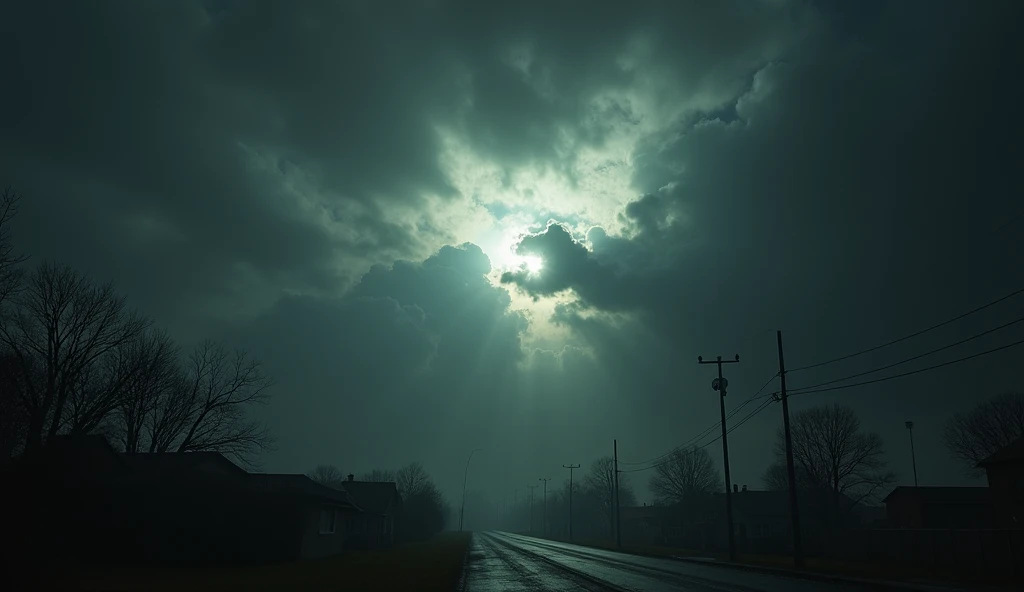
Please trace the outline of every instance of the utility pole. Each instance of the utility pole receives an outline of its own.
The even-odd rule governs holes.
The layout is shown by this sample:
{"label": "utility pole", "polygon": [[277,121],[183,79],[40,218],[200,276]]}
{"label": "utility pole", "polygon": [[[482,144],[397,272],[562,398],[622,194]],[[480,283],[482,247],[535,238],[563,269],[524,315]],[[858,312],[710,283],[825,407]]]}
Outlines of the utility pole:
{"label": "utility pole", "polygon": [[463,523],[465,504],[466,487],[468,476],[468,472],[471,460],[475,452],[483,450],[481,449],[474,449],[469,456],[466,465],[464,476],[464,485],[462,495],[462,500],[460,512],[459,532],[462,532],[463,528]]}
{"label": "utility pole", "polygon": [[613,439],[614,476],[615,519],[615,525],[616,545],[618,549],[621,549],[621,526],[620,505],[619,482],[619,473],[617,457],[617,439]]}
{"label": "utility pole", "polygon": [[782,332],[777,330],[777,341],[779,364],[780,388],[780,396],[782,404],[786,453],[787,469],[793,545],[793,552],[794,566],[799,567],[804,567],[804,559],[802,545],[802,535],[800,527],[797,484],[792,446],[792,442],[786,378]]}
{"label": "utility pole", "polygon": [[715,361],[703,361],[702,357],[698,356],[698,364],[717,364],[718,370],[718,378],[712,381],[712,388],[720,393],[721,422],[726,492],[726,511],[728,532],[729,554],[730,561],[736,561],[735,535],[734,530],[731,497],[732,491],[728,450],[726,417],[724,401],[726,395],[728,382],[723,376],[722,363],[739,363],[739,356],[737,353],[734,360],[724,360],[719,355]]}
{"label": "utility pole", "polygon": [[527,487],[530,491],[529,497],[530,513],[529,532],[533,535],[533,527],[534,505],[534,490],[539,486],[535,485],[527,485]]}
{"label": "utility pole", "polygon": [[568,468],[570,471],[569,505],[569,521],[568,525],[569,537],[569,541],[572,542],[572,527],[573,523],[572,510],[573,484],[573,470],[581,467],[581,464],[571,465],[573,464],[565,465],[563,463],[563,468]]}
{"label": "utility pole", "polygon": [[546,494],[547,482],[551,480],[550,478],[539,478],[538,480],[544,482],[543,490],[544,494],[543,501],[544,499],[543,514],[543,526],[542,531],[544,536],[548,536],[547,504],[546,506]]}
{"label": "utility pole", "polygon": [[514,488],[514,499],[513,510],[512,514],[513,522],[514,532],[518,532],[518,529],[521,524],[518,513],[518,488]]}
{"label": "utility pole", "polygon": [[906,421],[904,426],[908,429],[910,436],[910,441],[912,457],[912,461],[915,487],[918,487],[918,478],[916,466],[916,455],[914,447],[913,433],[914,423],[913,421]]}

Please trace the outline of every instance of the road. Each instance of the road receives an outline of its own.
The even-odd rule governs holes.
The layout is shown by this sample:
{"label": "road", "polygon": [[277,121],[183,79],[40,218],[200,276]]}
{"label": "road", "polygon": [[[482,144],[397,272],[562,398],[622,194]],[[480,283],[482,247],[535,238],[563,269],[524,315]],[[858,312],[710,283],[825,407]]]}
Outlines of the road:
{"label": "road", "polygon": [[473,534],[465,582],[465,592],[767,592],[859,592],[876,588],[853,584],[839,584],[785,577],[732,568],[666,559],[644,557],[498,532],[486,532]]}

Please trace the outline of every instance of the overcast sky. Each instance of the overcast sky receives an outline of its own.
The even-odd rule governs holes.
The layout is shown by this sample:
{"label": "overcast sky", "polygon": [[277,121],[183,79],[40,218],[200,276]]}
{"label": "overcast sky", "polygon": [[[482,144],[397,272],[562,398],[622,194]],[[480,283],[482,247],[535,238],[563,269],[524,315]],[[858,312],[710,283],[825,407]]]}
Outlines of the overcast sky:
{"label": "overcast sky", "polygon": [[[36,259],[62,261],[118,286],[132,303],[189,346],[205,336],[251,351],[278,382],[264,415],[279,438],[278,451],[264,459],[267,471],[302,472],[321,462],[356,472],[421,460],[452,499],[457,499],[467,454],[477,447],[470,487],[497,497],[611,452],[614,437],[625,461],[647,460],[699,433],[719,417],[713,366],[698,366],[697,355],[742,358],[727,368],[729,409],[741,404],[778,370],[774,330],[782,328],[792,369],[875,345],[967,311],[1021,287],[1024,254],[1021,161],[1021,2],[822,2],[790,0],[688,2],[272,1],[213,0],[58,2],[4,2],[0,12],[0,180],[25,195],[15,239]],[[793,397],[793,411],[839,400],[855,407],[866,428],[881,433],[902,484],[912,483],[905,420],[914,420],[921,484],[962,484],[965,478],[939,442],[941,424],[950,414],[990,395],[1024,386],[1021,347],[914,376],[847,390]],[[789,376],[790,388],[840,378],[935,348],[1020,316],[1019,298],[897,347]],[[775,404],[730,435],[733,482],[757,487],[782,416]],[[903,367],[912,370],[1022,339],[1019,325]],[[630,475],[645,500],[649,472]]]}

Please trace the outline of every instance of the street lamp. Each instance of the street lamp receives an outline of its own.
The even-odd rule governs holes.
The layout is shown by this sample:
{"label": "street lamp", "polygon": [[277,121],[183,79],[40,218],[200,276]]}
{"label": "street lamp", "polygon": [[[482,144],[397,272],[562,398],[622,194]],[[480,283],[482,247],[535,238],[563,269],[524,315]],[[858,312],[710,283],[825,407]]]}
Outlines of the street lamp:
{"label": "street lamp", "polygon": [[466,487],[468,476],[468,471],[472,457],[478,451],[483,450],[478,448],[472,451],[467,460],[464,476],[464,483],[460,513],[459,532],[462,532],[463,528],[464,513],[465,505]]}
{"label": "street lamp", "polygon": [[914,478],[915,487],[919,486],[918,485],[918,479],[916,465],[916,455],[914,447],[913,434],[914,421],[906,421],[904,426],[908,429],[910,437],[910,442],[912,457],[912,462]]}

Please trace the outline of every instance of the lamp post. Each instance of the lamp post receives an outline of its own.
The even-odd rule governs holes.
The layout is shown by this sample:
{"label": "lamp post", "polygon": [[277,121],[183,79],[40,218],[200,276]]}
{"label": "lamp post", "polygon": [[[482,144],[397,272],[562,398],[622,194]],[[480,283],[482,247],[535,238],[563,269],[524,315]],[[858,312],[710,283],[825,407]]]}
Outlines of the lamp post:
{"label": "lamp post", "polygon": [[912,457],[912,462],[914,478],[915,487],[919,486],[918,485],[918,479],[916,465],[916,455],[914,445],[913,437],[913,433],[914,421],[906,421],[904,426],[908,429],[910,437],[910,442]]}
{"label": "lamp post", "polygon": [[465,504],[466,488],[468,477],[468,470],[473,456],[477,451],[481,451],[483,449],[476,448],[470,454],[466,466],[464,474],[464,483],[462,495],[462,500],[460,514],[459,532],[462,532],[464,516]]}

